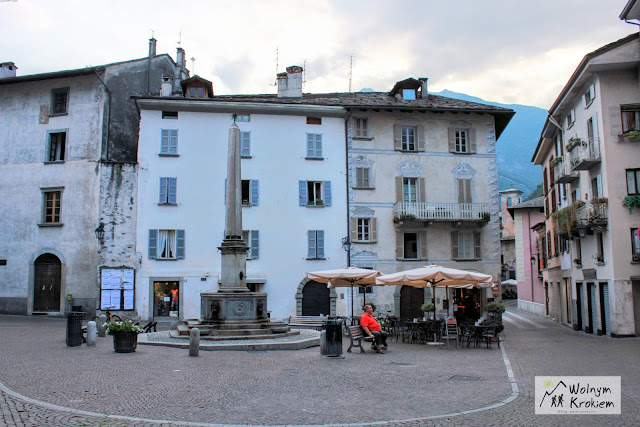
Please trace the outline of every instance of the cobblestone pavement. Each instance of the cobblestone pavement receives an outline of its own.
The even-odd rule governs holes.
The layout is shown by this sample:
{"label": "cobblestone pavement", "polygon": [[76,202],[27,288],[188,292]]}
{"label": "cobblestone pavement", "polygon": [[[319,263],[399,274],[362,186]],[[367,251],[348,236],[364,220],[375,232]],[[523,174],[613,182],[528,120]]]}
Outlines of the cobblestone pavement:
{"label": "cobblestone pavement", "polygon": [[[514,402],[499,404],[512,394],[501,352],[494,344],[493,349],[439,349],[417,344],[392,343],[387,354],[345,354],[345,360],[320,357],[318,348],[295,351],[234,352],[201,352],[199,358],[189,358],[187,350],[159,347],[141,346],[132,354],[113,353],[111,337],[99,338],[97,346],[69,348],[64,344],[65,324],[63,319],[11,316],[0,316],[0,382],[6,387],[0,390],[0,425],[139,426],[226,424],[383,424],[395,426],[470,425],[621,425],[638,426],[640,421],[640,340],[599,337],[573,331],[552,321],[510,309],[505,315],[504,346],[520,390]],[[622,375],[622,408],[621,416],[534,416],[534,375]],[[456,416],[425,418],[497,405],[493,408]],[[478,381],[456,381],[453,376],[479,377]],[[363,404],[362,392],[371,404]]]}

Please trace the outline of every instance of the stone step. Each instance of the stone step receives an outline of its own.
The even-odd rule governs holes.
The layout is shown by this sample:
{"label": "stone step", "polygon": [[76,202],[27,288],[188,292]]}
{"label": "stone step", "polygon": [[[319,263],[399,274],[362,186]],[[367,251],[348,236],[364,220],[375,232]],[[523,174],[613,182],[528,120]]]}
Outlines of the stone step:
{"label": "stone step", "polygon": [[[283,333],[277,333],[258,335],[248,335],[212,336],[201,336],[201,341],[211,341],[234,340],[245,340],[249,339],[253,340],[264,339],[271,339],[290,336],[301,334],[299,331],[290,331]],[[173,338],[186,338],[186,336],[180,334],[176,331],[170,331],[170,336]]]}

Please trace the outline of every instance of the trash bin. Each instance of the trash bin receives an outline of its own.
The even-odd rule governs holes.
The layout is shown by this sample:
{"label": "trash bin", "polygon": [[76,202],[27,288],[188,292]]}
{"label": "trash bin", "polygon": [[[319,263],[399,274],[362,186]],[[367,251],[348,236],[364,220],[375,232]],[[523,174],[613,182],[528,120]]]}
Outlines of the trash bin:
{"label": "trash bin", "polygon": [[326,343],[325,354],[328,356],[337,357],[342,356],[342,321],[335,319],[330,319],[325,323]]}
{"label": "trash bin", "polygon": [[85,313],[83,312],[67,312],[67,327],[66,344],[71,347],[76,346],[80,346],[83,340],[82,325],[82,319]]}

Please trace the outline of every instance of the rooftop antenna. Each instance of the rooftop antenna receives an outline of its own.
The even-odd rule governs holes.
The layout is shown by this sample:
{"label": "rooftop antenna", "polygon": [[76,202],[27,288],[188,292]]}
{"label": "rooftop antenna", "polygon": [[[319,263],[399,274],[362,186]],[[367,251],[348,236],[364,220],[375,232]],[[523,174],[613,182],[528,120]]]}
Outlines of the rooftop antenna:
{"label": "rooftop antenna", "polygon": [[[278,72],[279,66],[279,47],[276,47],[276,60],[275,58],[276,65],[276,77],[277,76]],[[275,83],[270,85],[272,86],[277,86],[277,78],[276,79],[274,82]]]}
{"label": "rooftop antenna", "polygon": [[355,55],[351,54],[353,55],[350,55],[350,61],[349,80],[349,85],[348,92],[351,93],[352,91],[352,85],[353,67],[353,59]]}
{"label": "rooftop antenna", "polygon": [[177,43],[180,48],[181,46],[181,38],[182,34],[180,30],[179,35],[179,41]]}
{"label": "rooftop antenna", "polygon": [[151,33],[151,38],[155,38],[154,35],[154,29],[152,29],[154,28],[150,29]]}
{"label": "rooftop antenna", "polygon": [[303,60],[303,69],[302,80],[303,88],[306,83],[306,63],[307,59],[305,57]]}
{"label": "rooftop antenna", "polygon": [[196,58],[195,57],[191,57],[190,59],[192,63],[192,68],[191,70],[194,75],[195,75],[195,62]]}

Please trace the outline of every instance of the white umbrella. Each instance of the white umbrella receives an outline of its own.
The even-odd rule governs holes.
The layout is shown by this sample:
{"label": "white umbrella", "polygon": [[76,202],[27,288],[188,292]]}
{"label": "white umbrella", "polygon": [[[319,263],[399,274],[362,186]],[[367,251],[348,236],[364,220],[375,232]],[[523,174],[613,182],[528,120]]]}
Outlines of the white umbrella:
{"label": "white umbrella", "polygon": [[502,285],[517,285],[517,281],[513,279],[508,279],[501,282]]}
{"label": "white umbrella", "polygon": [[351,286],[351,313],[353,318],[353,286],[356,285],[363,288],[376,285],[376,277],[381,275],[380,271],[374,270],[352,267],[340,269],[311,272],[307,274],[308,279],[321,283],[329,283],[328,288]]}

